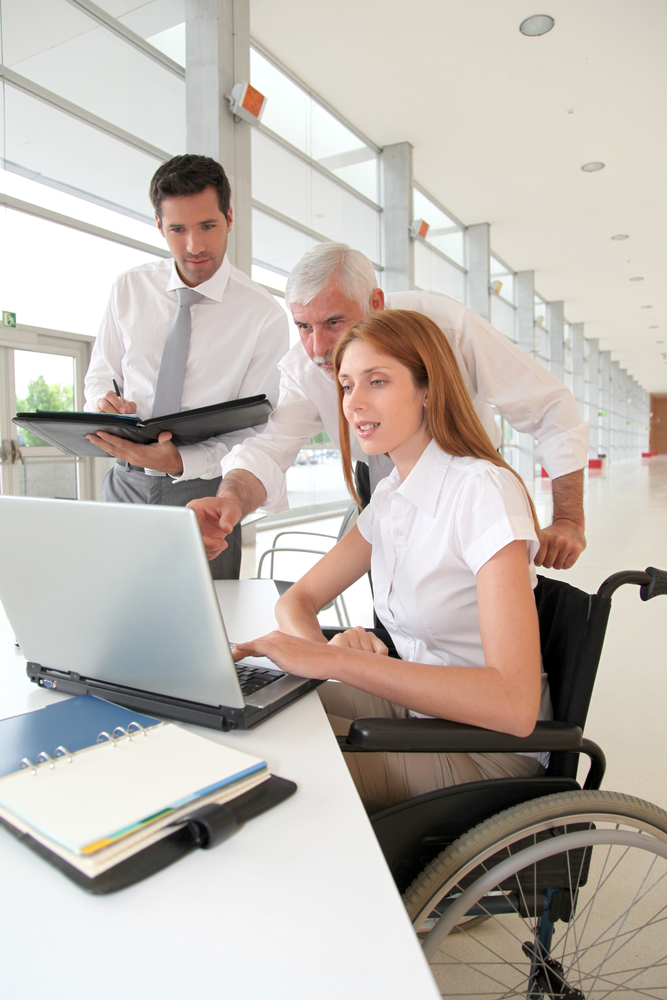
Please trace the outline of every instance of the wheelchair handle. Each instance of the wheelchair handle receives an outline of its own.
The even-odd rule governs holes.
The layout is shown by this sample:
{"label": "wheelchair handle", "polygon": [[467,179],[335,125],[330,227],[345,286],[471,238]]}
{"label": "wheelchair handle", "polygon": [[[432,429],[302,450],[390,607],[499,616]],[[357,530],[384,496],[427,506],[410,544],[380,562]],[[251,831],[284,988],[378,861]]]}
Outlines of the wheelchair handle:
{"label": "wheelchair handle", "polygon": [[643,601],[647,601],[656,596],[667,594],[667,571],[661,570],[654,567],[647,567],[646,571],[651,578],[651,582],[645,585],[640,588],[640,596]]}
{"label": "wheelchair handle", "polygon": [[643,601],[649,600],[656,596],[667,594],[667,571],[661,570],[654,567],[647,567],[646,571],[621,571],[611,575],[601,584],[596,596],[609,599],[619,587],[625,584],[635,584],[640,586],[640,596]]}

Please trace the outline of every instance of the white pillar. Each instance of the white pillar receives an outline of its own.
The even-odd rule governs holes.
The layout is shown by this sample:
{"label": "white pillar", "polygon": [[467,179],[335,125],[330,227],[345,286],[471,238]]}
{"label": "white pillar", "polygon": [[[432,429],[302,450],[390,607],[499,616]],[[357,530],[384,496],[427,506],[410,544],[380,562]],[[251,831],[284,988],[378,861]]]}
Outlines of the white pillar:
{"label": "white pillar", "polygon": [[583,416],[584,408],[584,324],[582,323],[570,324],[570,333],[572,341],[572,357],[573,391],[574,396],[581,415]]}
{"label": "white pillar", "polygon": [[481,223],[467,227],[465,231],[467,275],[466,286],[466,300],[468,307],[486,320],[490,320],[490,227],[488,223]]}
{"label": "white pillar", "polygon": [[599,339],[586,339],[585,382],[585,390],[586,404],[584,417],[589,420],[591,425],[590,434],[590,457],[597,457],[599,451],[600,435],[599,431],[600,423],[599,412],[600,408],[599,391]]}
{"label": "white pillar", "polygon": [[249,0],[185,0],[186,26],[186,143],[188,152],[211,156],[223,165],[231,185],[234,224],[227,251],[231,263],[250,275],[252,260],[251,203],[251,126],[243,121],[235,122],[226,99],[235,83],[250,79],[250,39]]}
{"label": "white pillar", "polygon": [[599,351],[599,401],[600,409],[599,446],[601,453],[606,454],[607,461],[611,463],[611,351]]}
{"label": "white pillar", "polygon": [[549,369],[554,376],[562,381],[564,373],[563,367],[564,349],[564,301],[547,302],[546,313],[546,319],[549,336]]}
{"label": "white pillar", "polygon": [[533,358],[534,352],[534,323],[535,309],[534,270],[525,270],[517,273],[515,279],[517,314],[517,345]]}
{"label": "white pillar", "polygon": [[412,147],[408,141],[384,146],[381,155],[382,195],[383,279],[383,287],[386,292],[406,291],[414,288],[414,246],[408,234],[413,217],[413,188]]}

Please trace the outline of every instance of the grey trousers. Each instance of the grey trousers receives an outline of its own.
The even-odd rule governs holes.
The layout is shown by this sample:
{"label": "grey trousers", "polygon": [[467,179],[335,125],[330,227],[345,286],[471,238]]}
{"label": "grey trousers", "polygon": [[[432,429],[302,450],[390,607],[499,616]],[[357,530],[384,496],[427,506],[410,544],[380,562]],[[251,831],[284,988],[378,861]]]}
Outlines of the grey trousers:
{"label": "grey trousers", "polygon": [[[175,482],[168,476],[147,476],[143,470],[118,459],[115,465],[106,476],[102,484],[102,497],[103,501],[178,506],[184,506],[192,500],[202,497],[215,496],[221,481],[221,476],[211,480],[197,479]],[[241,565],[241,525],[237,525],[227,539],[229,548],[208,563],[213,579],[238,579]]]}
{"label": "grey trousers", "polygon": [[[457,784],[494,778],[525,777],[544,774],[544,767],[534,758],[514,753],[474,754],[415,753],[351,753],[343,755],[363,804],[369,814],[427,792]],[[408,709],[341,683],[329,681],[317,689],[335,735],[346,735],[353,720],[357,718],[407,718]]]}

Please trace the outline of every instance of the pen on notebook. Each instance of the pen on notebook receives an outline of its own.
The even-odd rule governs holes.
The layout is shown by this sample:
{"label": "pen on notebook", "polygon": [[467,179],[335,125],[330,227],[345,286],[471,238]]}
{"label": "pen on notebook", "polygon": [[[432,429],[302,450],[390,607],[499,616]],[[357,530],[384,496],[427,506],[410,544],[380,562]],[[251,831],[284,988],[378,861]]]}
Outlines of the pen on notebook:
{"label": "pen on notebook", "polygon": [[113,390],[116,394],[120,400],[122,406],[125,406],[125,401],[122,396],[119,388],[118,387],[118,382],[116,382],[115,378],[110,379],[113,383]]}

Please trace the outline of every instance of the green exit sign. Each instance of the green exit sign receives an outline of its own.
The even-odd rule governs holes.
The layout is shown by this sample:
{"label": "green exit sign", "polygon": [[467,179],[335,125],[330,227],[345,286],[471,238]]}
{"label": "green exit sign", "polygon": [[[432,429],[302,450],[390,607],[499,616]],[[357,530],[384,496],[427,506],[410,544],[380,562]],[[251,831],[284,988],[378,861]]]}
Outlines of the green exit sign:
{"label": "green exit sign", "polygon": [[4,311],[2,313],[2,326],[8,328],[16,328],[16,315],[14,312]]}

